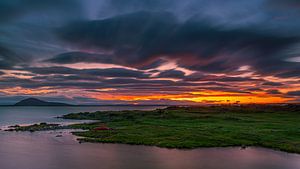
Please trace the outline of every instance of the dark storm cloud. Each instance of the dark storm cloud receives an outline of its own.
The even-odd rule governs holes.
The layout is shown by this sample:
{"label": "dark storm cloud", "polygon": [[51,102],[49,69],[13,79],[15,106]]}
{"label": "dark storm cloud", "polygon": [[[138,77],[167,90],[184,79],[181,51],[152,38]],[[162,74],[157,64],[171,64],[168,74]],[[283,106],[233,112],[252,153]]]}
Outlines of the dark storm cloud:
{"label": "dark storm cloud", "polygon": [[[46,77],[30,79],[22,79],[11,77],[2,78],[0,84],[1,87],[15,87],[19,86],[25,88],[33,89],[43,87],[60,88],[64,89],[65,88],[75,89],[73,88],[82,89],[94,89],[109,88],[124,89],[131,90],[127,92],[127,94],[132,92],[132,88],[135,92],[143,92],[147,91],[142,89],[147,89],[153,91],[157,91],[167,86],[183,86],[188,84],[178,84],[172,81],[164,80],[141,80],[129,78],[118,78],[106,80],[90,81],[84,81],[70,80],[67,76],[65,80],[62,76],[61,80],[57,79],[52,79],[55,77]],[[142,91],[135,91],[141,89]],[[164,92],[166,91],[161,91]]]}
{"label": "dark storm cloud", "polygon": [[284,71],[283,72],[276,75],[278,77],[285,78],[296,77],[300,77],[300,69],[296,69],[292,70],[288,70]]}
{"label": "dark storm cloud", "polygon": [[[22,87],[27,86],[32,84],[37,85],[40,83],[30,79],[22,79],[14,77],[6,77],[2,76],[0,82],[0,88],[3,89],[7,88]],[[27,87],[30,88],[32,87]]]}
{"label": "dark storm cloud", "polygon": [[167,70],[162,72],[156,77],[165,78],[183,78],[185,75],[185,73],[181,71],[175,70]]}
{"label": "dark storm cloud", "polygon": [[252,88],[248,88],[247,90],[252,92],[253,91],[263,91],[263,89],[256,87]]}
{"label": "dark storm cloud", "polygon": [[225,85],[221,86],[223,85],[214,86],[216,87],[212,86],[202,86],[197,89],[202,90],[206,90],[215,91],[228,92],[232,92],[238,94],[238,93],[245,94],[250,94],[251,92],[240,89],[235,88],[237,87],[231,86],[226,86],[226,83]]}
{"label": "dark storm cloud", "polygon": [[[126,60],[121,60],[113,55],[109,54],[99,54],[95,53],[79,52],[69,52],[65,53],[59,54],[49,59],[44,60],[44,62],[49,63],[62,64],[66,64],[85,63],[95,63],[118,64],[126,63]],[[151,61],[139,67],[140,70],[143,70],[152,69],[164,64],[167,61],[160,59],[152,61]]]}
{"label": "dark storm cloud", "polygon": [[291,91],[287,93],[287,95],[292,96],[300,96],[300,91]]}
{"label": "dark storm cloud", "polygon": [[145,78],[149,76],[140,71],[126,69],[120,68],[109,68],[107,69],[86,69],[81,71],[82,74],[92,75],[99,76],[116,77],[130,77],[141,78]]}
{"label": "dark storm cloud", "polygon": [[238,77],[224,76],[206,75],[199,73],[194,73],[190,75],[185,77],[184,80],[187,81],[206,81],[223,82],[259,82],[263,80],[259,79],[254,79],[250,77]]}
{"label": "dark storm cloud", "polygon": [[171,85],[175,85],[176,83],[172,81],[168,80],[141,80],[137,79],[121,78],[117,78],[113,79],[110,79],[102,81],[103,82],[107,84],[109,84],[113,86],[116,85],[116,86],[123,85],[145,85],[147,84],[151,86],[160,86]]}
{"label": "dark storm cloud", "polygon": [[13,77],[5,77],[1,78],[1,80],[0,85],[6,87],[4,86],[9,87],[10,87],[10,84],[12,88],[12,86],[16,86],[16,85],[24,83],[24,84],[27,83],[31,83],[35,82],[31,79],[24,79]]}
{"label": "dark storm cloud", "polygon": [[36,60],[53,54],[58,52],[65,51],[53,34],[51,33],[53,28],[75,18],[80,18],[79,16],[81,12],[80,6],[76,0],[10,0],[0,0],[0,69],[3,68],[8,69],[21,64],[30,64]]}
{"label": "dark storm cloud", "polygon": [[300,9],[300,1],[298,0],[269,0],[268,2],[271,7],[282,9]]}
{"label": "dark storm cloud", "polygon": [[146,78],[149,76],[148,75],[141,71],[127,69],[121,68],[117,68],[97,69],[75,69],[66,67],[62,67],[56,66],[58,67],[31,67],[23,69],[23,70],[32,72],[32,73],[44,75],[52,74],[56,74],[75,75],[75,74],[80,75],[101,76],[108,77],[131,77],[142,78]]}
{"label": "dark storm cloud", "polygon": [[[169,6],[173,6],[171,2],[173,1],[172,0],[163,0],[165,1],[157,0],[130,0],[126,1],[120,0],[110,0],[108,4],[111,8],[119,10],[127,11],[140,10],[148,9],[149,10],[161,10],[165,9]],[[175,1],[173,0],[174,3],[176,0]]]}
{"label": "dark storm cloud", "polygon": [[[254,13],[259,16],[260,14],[260,7],[262,7],[264,2],[262,0],[242,1],[230,0],[226,0],[226,2],[222,0],[188,0],[184,1],[180,0],[129,0],[125,1],[121,0],[109,0],[105,7],[109,8],[108,12],[110,16],[118,14],[130,13],[140,11],[152,11],[150,12],[165,11],[170,12],[174,14],[179,18],[183,20],[189,19],[191,17],[196,16],[201,18],[206,17],[218,21],[222,20],[224,21],[231,20],[231,22],[236,22],[234,21],[241,22],[240,20],[244,20],[244,22],[251,22],[251,19],[247,18]],[[257,19],[256,17],[253,18]],[[247,10],[244,9],[247,8]]]}
{"label": "dark storm cloud", "polygon": [[31,72],[35,74],[40,74],[44,75],[51,74],[76,74],[80,72],[79,70],[65,67],[30,67],[28,68],[22,69],[30,72]]}
{"label": "dark storm cloud", "polygon": [[283,94],[281,92],[275,89],[271,89],[273,90],[267,90],[266,93],[271,94]]}
{"label": "dark storm cloud", "polygon": [[[281,96],[274,88],[284,88],[290,85],[296,86],[298,82],[269,82],[262,79],[270,74],[280,78],[300,77],[300,63],[288,58],[300,56],[300,43],[299,1],[293,0],[225,0],[95,0],[0,0],[0,85],[1,89],[16,87],[35,89],[46,87],[59,91],[65,89],[82,89],[82,95],[86,91],[102,92],[97,89],[110,88],[114,89],[109,93],[122,94],[179,94],[188,92],[209,90],[250,94],[251,92],[260,91]],[[89,64],[98,63],[114,64],[118,66],[124,66],[128,68],[110,68],[80,69],[81,64],[75,65],[78,69],[64,66],[76,63]],[[176,62],[178,67],[193,70],[191,75],[186,74],[172,65],[169,70],[165,70],[168,61]],[[95,102],[84,97],[70,101],[82,101]],[[177,81],[157,79],[159,78],[176,78]],[[298,91],[287,93],[296,96]],[[157,67],[164,66],[163,71]],[[19,71],[13,73],[7,70]],[[255,77],[251,77],[251,72]]]}
{"label": "dark storm cloud", "polygon": [[39,76],[35,76],[31,79],[33,80],[46,81],[56,82],[69,81],[100,81],[104,79],[102,77],[87,75],[51,75],[53,76],[47,75],[41,75]]}
{"label": "dark storm cloud", "polygon": [[113,63],[112,58],[111,56],[107,55],[84,53],[86,52],[68,52],[70,53],[66,53],[60,54],[50,59],[45,60],[45,62],[56,63],[61,64],[65,64],[82,63]]}
{"label": "dark storm cloud", "polygon": [[277,82],[265,82],[261,85],[270,86],[281,86],[284,84]]}
{"label": "dark storm cloud", "polygon": [[[114,17],[107,19],[95,21],[84,21],[71,24],[59,29],[58,33],[62,39],[69,42],[86,48],[91,47],[114,51],[114,57],[118,59],[118,64],[137,67],[145,63],[157,59],[159,55],[179,59],[179,64],[184,67],[195,70],[200,70],[208,72],[221,72],[232,71],[238,68],[241,64],[250,65],[263,73],[277,72],[283,69],[294,69],[299,68],[299,64],[294,63],[284,62],[284,56],[280,55],[282,51],[299,41],[298,37],[287,37],[246,29],[225,29],[221,27],[215,26],[208,22],[199,21],[192,19],[183,23],[178,22],[174,16],[169,13],[138,12]],[[267,65],[265,63],[274,63]]]}
{"label": "dark storm cloud", "polygon": [[27,13],[39,11],[39,12],[43,12],[44,10],[51,9],[59,10],[60,9],[64,9],[65,11],[70,10],[76,5],[77,7],[77,0],[41,0],[1,0],[0,3],[0,22],[3,21],[10,21],[15,18],[21,16],[25,15]]}
{"label": "dark storm cloud", "polygon": [[206,75],[205,75],[202,73],[196,72],[198,73],[193,73],[189,75],[184,78],[185,81],[200,81],[204,79],[205,77],[206,79]]}
{"label": "dark storm cloud", "polygon": [[[247,77],[222,77],[220,78],[216,78],[216,81],[225,82],[249,82],[262,81],[259,79],[255,79]],[[212,80],[211,78],[210,80]]]}
{"label": "dark storm cloud", "polygon": [[[171,93],[177,91],[184,91],[184,87],[188,87],[192,85],[192,84],[180,82],[175,82],[168,80],[141,79],[137,79],[137,74],[132,76],[136,78],[128,77],[132,75],[123,75],[119,73],[117,78],[116,76],[112,79],[106,79],[101,77],[109,77],[114,75],[108,74],[102,74],[92,75],[82,74],[78,73],[73,75],[73,74],[65,75],[66,71],[63,71],[63,75],[56,72],[60,69],[55,69],[56,71],[45,72],[45,71],[38,70],[45,74],[37,75],[30,79],[25,79],[14,77],[6,76],[1,77],[0,86],[5,88],[9,87],[10,88],[19,86],[25,88],[33,89],[42,87],[61,88],[93,89],[108,88],[113,88],[118,89],[127,90],[127,94],[132,92],[132,89],[135,93],[139,92],[152,91],[158,93],[160,92],[167,93],[169,90]],[[35,70],[36,74],[39,71]]]}
{"label": "dark storm cloud", "polygon": [[0,61],[0,69],[10,69],[12,66],[12,64],[5,61]]}
{"label": "dark storm cloud", "polygon": [[10,69],[15,65],[20,62],[24,61],[22,57],[21,57],[11,50],[5,47],[1,46],[1,43],[0,45],[0,69]]}
{"label": "dark storm cloud", "polygon": [[[148,62],[140,67],[139,68],[140,70],[144,70],[157,68],[158,67],[166,63],[166,61],[161,59],[157,59],[159,60],[155,60],[151,62]],[[154,73],[156,73],[154,72],[158,70],[156,70],[151,70],[153,74]]]}
{"label": "dark storm cloud", "polygon": [[[160,50],[158,46],[152,44],[156,43],[160,45],[161,38],[165,38],[166,34],[174,28],[175,18],[167,13],[154,13],[140,12],[132,14],[120,16],[113,18],[97,21],[78,22],[69,25],[59,30],[59,34],[64,40],[86,47],[91,46],[106,49],[113,49],[120,62],[123,62],[128,65],[139,64],[143,59],[145,63],[150,60],[152,56]],[[154,54],[147,54],[152,53]]]}
{"label": "dark storm cloud", "polygon": [[72,89],[89,89],[100,88],[104,87],[102,83],[92,82],[94,83],[88,82],[79,82],[75,81],[69,82],[60,82],[56,81],[52,82],[45,81],[47,82],[40,82],[28,83],[24,83],[20,84],[21,87],[26,88],[33,89],[43,87],[48,87],[56,89],[67,89],[65,88]]}

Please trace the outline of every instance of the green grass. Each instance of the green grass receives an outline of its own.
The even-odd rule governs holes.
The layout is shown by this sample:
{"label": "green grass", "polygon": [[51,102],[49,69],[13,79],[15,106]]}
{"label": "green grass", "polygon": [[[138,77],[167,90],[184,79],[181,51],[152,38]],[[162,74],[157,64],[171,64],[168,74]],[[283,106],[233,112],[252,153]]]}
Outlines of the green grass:
{"label": "green grass", "polygon": [[16,126],[11,126],[5,131],[28,131],[32,132],[39,131],[54,130],[63,129],[70,128],[67,126],[62,126],[58,124],[53,124],[43,123],[39,123],[41,124],[36,124],[24,126],[14,125]]}
{"label": "green grass", "polygon": [[74,128],[88,129],[84,132],[74,132],[75,135],[85,137],[80,139],[89,142],[114,143],[153,145],[161,147],[176,148],[220,147],[233,146],[261,146],[289,152],[293,152],[300,153],[300,114],[299,109],[292,109],[273,107],[251,107],[218,106],[216,107],[208,107],[170,108],[151,111],[131,111],[109,112],[82,113],[65,115],[64,118],[73,119],[78,119],[99,120],[115,130],[99,131],[92,130],[100,123],[71,125]]}

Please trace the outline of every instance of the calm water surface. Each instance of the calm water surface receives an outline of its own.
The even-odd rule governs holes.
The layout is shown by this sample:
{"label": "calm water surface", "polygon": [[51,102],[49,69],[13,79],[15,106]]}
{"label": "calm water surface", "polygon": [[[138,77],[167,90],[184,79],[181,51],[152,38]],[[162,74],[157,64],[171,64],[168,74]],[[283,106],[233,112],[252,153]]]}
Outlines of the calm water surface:
{"label": "calm water surface", "polygon": [[[243,150],[239,148],[209,148],[190,150],[184,150],[168,149],[145,146],[134,146],[118,144],[92,144],[88,143],[80,144],[76,141],[76,138],[69,133],[69,131],[64,130],[62,131],[53,131],[29,133],[30,132],[21,133],[0,131],[0,169],[300,169],[300,155],[287,153],[261,148],[250,148]],[[56,122],[60,119],[54,119],[52,118],[67,113],[85,111],[108,110],[137,109],[136,107],[128,107],[124,108],[118,107],[48,107],[0,107],[0,125],[25,124],[37,122]],[[55,137],[61,133],[64,137]],[[149,107],[138,108],[141,109],[149,109]]]}
{"label": "calm water surface", "polygon": [[85,106],[81,107],[29,107],[15,107],[11,106],[13,107],[0,107],[0,127],[7,126],[7,125],[24,124],[28,124],[44,122],[62,123],[63,122],[74,122],[74,120],[67,120],[55,118],[56,117],[61,116],[65,114],[71,113],[86,112],[102,111],[109,110],[133,110],[137,109],[140,110],[149,110],[157,108],[161,108],[157,106],[156,107],[152,106],[107,106],[89,107]]}

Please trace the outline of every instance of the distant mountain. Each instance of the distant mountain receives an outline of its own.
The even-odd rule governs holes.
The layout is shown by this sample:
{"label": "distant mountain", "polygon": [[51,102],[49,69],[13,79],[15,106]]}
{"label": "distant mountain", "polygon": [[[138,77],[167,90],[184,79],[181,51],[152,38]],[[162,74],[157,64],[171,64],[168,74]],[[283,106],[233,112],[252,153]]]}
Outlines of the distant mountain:
{"label": "distant mountain", "polygon": [[55,102],[48,102],[34,98],[28,98],[16,103],[16,104],[13,105],[16,106],[70,106],[70,104]]}

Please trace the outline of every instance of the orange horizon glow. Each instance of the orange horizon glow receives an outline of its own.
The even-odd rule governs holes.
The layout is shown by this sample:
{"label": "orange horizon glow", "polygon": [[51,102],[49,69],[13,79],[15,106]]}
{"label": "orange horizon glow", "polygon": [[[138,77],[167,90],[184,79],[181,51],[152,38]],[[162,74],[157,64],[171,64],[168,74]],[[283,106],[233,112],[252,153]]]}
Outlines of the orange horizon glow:
{"label": "orange horizon glow", "polygon": [[[107,93],[115,90],[111,89],[104,89],[99,91],[104,93],[98,94],[89,94],[85,96],[98,100],[111,100],[111,101],[115,100],[132,102],[143,101],[153,101],[166,100],[173,101],[197,103],[216,104],[232,104],[236,103],[241,104],[259,104],[282,103],[287,103],[293,101],[293,98],[288,98],[281,96],[276,96],[270,95],[263,93],[249,94],[245,94],[229,92],[216,92],[212,91],[200,92],[195,92],[180,94],[165,94],[143,95],[123,95],[121,94]],[[13,95],[22,93],[24,95],[34,95],[39,96],[47,94],[55,93],[55,91],[47,88],[37,90],[23,89],[19,88],[15,88],[3,91],[2,92],[9,95]],[[73,96],[67,96],[71,98]]]}
{"label": "orange horizon glow", "polygon": [[[124,95],[112,95],[108,94],[102,95],[93,95],[90,97],[97,99],[113,100],[132,101],[155,100],[160,100],[183,101],[187,101],[197,103],[206,103],[229,104],[237,103],[242,104],[246,104],[255,103],[259,104],[280,103],[285,103],[293,100],[293,98],[286,98],[278,96],[273,96],[262,93],[254,94],[244,94],[228,92],[216,92],[211,91],[207,92],[193,92],[189,94],[180,94],[176,95],[172,94],[168,95],[169,94],[163,95],[165,94],[149,95],[132,95],[128,96]],[[207,93],[205,94],[202,93]]]}
{"label": "orange horizon glow", "polygon": [[[73,89],[59,90],[48,87],[44,87],[33,89],[28,89],[20,87],[13,88],[8,88],[1,91],[3,93],[7,95],[28,95],[33,96],[54,95],[60,95],[64,96],[68,98],[79,97],[81,96],[95,99],[100,101],[101,100],[113,101],[115,100],[131,102],[138,104],[139,101],[159,101],[163,100],[168,101],[175,101],[179,102],[195,104],[199,103],[204,104],[260,104],[283,103],[288,103],[293,102],[295,98],[291,97],[286,97],[284,93],[280,94],[268,94],[265,92],[257,92],[247,93],[229,92],[208,90],[204,90],[191,92],[184,92],[177,94],[169,94],[140,92],[136,94],[128,92],[123,93],[114,88],[109,88],[95,89],[96,92],[84,92],[80,89]],[[297,87],[289,89],[285,88],[279,90],[282,92],[287,92],[300,89]]]}

